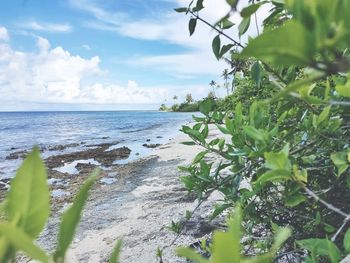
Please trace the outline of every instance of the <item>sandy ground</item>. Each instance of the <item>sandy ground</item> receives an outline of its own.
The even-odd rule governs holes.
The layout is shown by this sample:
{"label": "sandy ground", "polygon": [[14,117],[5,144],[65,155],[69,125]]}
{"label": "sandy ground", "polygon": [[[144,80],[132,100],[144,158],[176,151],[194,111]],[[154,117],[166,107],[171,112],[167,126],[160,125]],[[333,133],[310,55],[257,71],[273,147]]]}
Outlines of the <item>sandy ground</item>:
{"label": "sandy ground", "polygon": [[[208,223],[208,217],[212,210],[212,206],[217,197],[212,198],[200,207],[187,225],[188,230],[181,235],[173,245],[169,246],[173,241],[176,235],[167,229],[172,220],[176,221],[183,218],[186,210],[191,210],[198,204],[193,196],[189,196],[179,179],[180,173],[176,166],[189,164],[199,150],[199,146],[186,146],[179,143],[188,139],[185,135],[181,135],[166,144],[154,149],[151,156],[122,166],[116,171],[118,180],[115,184],[107,185],[100,185],[92,190],[73,243],[66,257],[66,262],[107,262],[114,245],[119,238],[123,238],[123,246],[121,256],[121,262],[159,262],[156,257],[156,249],[165,247],[162,262],[187,262],[175,256],[174,249],[181,245],[189,245],[207,234],[211,233],[213,229],[218,227],[219,222]],[[49,250],[54,249],[59,218],[59,212],[51,218],[51,219],[44,233],[38,242]]]}

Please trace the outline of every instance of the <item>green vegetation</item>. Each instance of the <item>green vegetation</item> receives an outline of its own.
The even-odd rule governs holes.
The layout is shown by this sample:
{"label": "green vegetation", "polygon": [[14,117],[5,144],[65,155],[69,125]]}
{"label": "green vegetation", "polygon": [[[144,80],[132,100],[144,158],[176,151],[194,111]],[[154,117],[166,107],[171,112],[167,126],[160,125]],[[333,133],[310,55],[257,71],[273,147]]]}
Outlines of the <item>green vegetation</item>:
{"label": "green vegetation", "polygon": [[199,110],[199,104],[204,100],[210,99],[215,100],[215,98],[211,97],[209,97],[199,101],[194,101],[194,100],[191,94],[187,94],[185,98],[185,101],[179,104],[177,102],[178,97],[176,96],[173,97],[174,101],[174,103],[172,106],[168,107],[164,104],[161,105],[159,109],[159,111],[163,111],[182,112],[198,112]]}
{"label": "green vegetation", "polygon": [[[73,239],[75,232],[77,226],[90,189],[97,178],[99,172],[95,171],[82,187],[76,196],[71,206],[63,213],[59,231],[57,247],[54,253],[50,255],[35,244],[35,241],[45,226],[47,222],[50,212],[50,196],[45,166],[39,155],[39,151],[36,147],[27,157],[19,169],[16,176],[12,181],[10,190],[6,198],[1,207],[0,236],[0,262],[9,262],[15,259],[18,251],[24,253],[30,258],[40,262],[64,262],[65,255]],[[121,241],[119,241],[116,246],[109,261],[114,263],[118,262],[118,256],[121,245]]]}
{"label": "green vegetation", "polygon": [[[211,248],[212,254],[210,261],[204,259],[191,250],[180,250],[179,254],[198,262],[268,262],[291,259],[295,262],[338,262],[350,253],[350,207],[348,201],[350,197],[350,57],[349,53],[350,39],[350,1],[285,0],[249,1],[249,5],[239,12],[243,21],[236,27],[240,37],[245,35],[250,26],[256,26],[257,32],[261,31],[256,19],[256,13],[263,5],[271,5],[270,15],[263,21],[263,31],[255,38],[250,39],[246,45],[231,37],[227,30],[235,26],[229,19],[237,10],[237,0],[226,0],[233,9],[213,26],[202,18],[203,0],[191,2],[189,7],[177,8],[177,12],[191,16],[189,26],[191,35],[195,33],[196,24],[203,21],[218,33],[212,41],[213,52],[218,59],[224,59],[232,64],[232,70],[223,72],[226,81],[224,86],[229,93],[229,79],[233,80],[231,93],[216,108],[210,103],[201,103],[199,108],[204,117],[194,117],[196,123],[193,127],[184,126],[181,130],[191,138],[187,145],[200,145],[204,149],[194,159],[191,165],[179,168],[187,174],[181,179],[189,191],[197,194],[200,203],[204,202],[213,191],[219,191],[225,196],[213,210],[211,220],[226,210],[231,210],[240,203],[242,211],[243,238],[238,242],[239,234],[231,231],[231,235],[215,235]],[[278,252],[271,238],[280,227],[292,228],[292,233]],[[210,129],[209,123],[213,123],[223,135],[209,139]],[[247,255],[255,255],[269,252],[275,259],[260,257],[247,260]],[[206,159],[207,154],[218,155],[218,164]],[[232,43],[222,45],[224,39]],[[231,244],[226,250],[219,248]],[[209,86],[216,87],[214,81]]]}

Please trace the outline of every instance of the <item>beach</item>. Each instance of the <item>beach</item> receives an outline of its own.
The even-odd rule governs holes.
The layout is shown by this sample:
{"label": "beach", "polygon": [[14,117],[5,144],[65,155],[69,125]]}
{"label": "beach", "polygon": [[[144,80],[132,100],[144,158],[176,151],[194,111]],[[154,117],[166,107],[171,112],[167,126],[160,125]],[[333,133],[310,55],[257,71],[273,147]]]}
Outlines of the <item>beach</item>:
{"label": "beach", "polygon": [[[198,202],[194,194],[189,194],[180,180],[184,173],[179,171],[177,167],[190,164],[197,153],[202,149],[198,146],[187,146],[181,143],[190,139],[179,131],[183,124],[189,124],[187,119],[175,122],[171,127],[165,126],[160,130],[152,130],[131,143],[127,141],[109,137],[105,134],[97,135],[97,139],[84,142],[70,142],[66,144],[46,145],[42,146],[42,155],[48,171],[48,181],[51,192],[51,215],[48,223],[38,240],[39,245],[48,251],[55,251],[60,218],[63,212],[72,202],[76,194],[83,183],[96,168],[100,168],[100,174],[91,191],[73,242],[66,256],[66,262],[107,262],[117,240],[122,239],[123,243],[121,258],[121,262],[159,262],[156,256],[158,248],[163,250],[162,262],[187,262],[175,256],[175,248],[181,246],[190,246],[204,238],[209,238],[213,230],[221,227],[222,217],[209,223],[208,218],[212,212],[214,203],[220,196],[213,195],[197,209]],[[196,211],[184,226],[182,233],[178,235],[169,229],[172,222],[184,222],[186,211],[192,211],[195,207]],[[7,159],[19,162],[29,150],[25,149],[14,149],[6,155]],[[27,257],[19,257],[17,262],[28,262]],[[11,180],[6,178],[1,180],[8,187]],[[7,191],[4,186],[0,192],[3,198]],[[217,130],[213,129],[210,136],[215,136]],[[151,123],[152,127],[156,124]]]}
{"label": "beach", "polygon": [[[102,177],[95,185],[91,192],[73,243],[67,255],[67,262],[106,262],[114,246],[118,239],[123,238],[123,246],[121,256],[121,262],[158,262],[156,256],[157,248],[164,248],[163,262],[187,262],[184,260],[176,257],[174,253],[175,248],[181,245],[188,246],[211,233],[219,224],[217,220],[209,224],[207,218],[212,210],[212,206],[216,198],[211,199],[200,207],[186,225],[184,233],[174,241],[176,235],[167,228],[173,221],[183,220],[186,210],[192,210],[198,205],[194,195],[189,195],[179,179],[181,175],[176,166],[189,164],[199,150],[199,146],[186,146],[180,143],[188,139],[186,135],[178,135],[167,143],[153,149],[150,155],[135,161],[115,167],[116,181],[109,184],[101,183]],[[38,242],[49,250],[54,249],[60,213],[64,207],[60,207],[52,216],[44,233]]]}

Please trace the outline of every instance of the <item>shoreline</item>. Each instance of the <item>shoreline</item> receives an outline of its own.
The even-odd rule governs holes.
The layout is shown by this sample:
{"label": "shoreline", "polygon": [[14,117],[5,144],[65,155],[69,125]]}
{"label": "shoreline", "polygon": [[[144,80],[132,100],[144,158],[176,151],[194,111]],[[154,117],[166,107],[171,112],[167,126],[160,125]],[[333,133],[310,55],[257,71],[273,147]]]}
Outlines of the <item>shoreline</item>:
{"label": "shoreline", "polygon": [[[51,213],[48,223],[38,239],[39,245],[47,251],[54,251],[56,243],[61,214],[70,204],[81,186],[95,168],[101,167],[101,173],[91,190],[72,244],[66,256],[66,262],[76,263],[85,262],[107,262],[110,254],[118,239],[123,238],[123,244],[120,262],[158,262],[156,256],[157,248],[167,247],[164,251],[162,256],[163,262],[179,263],[187,261],[175,256],[175,249],[179,246],[189,246],[204,237],[210,236],[213,230],[221,227],[222,218],[216,219],[209,223],[208,218],[213,210],[213,206],[220,196],[210,197],[196,212],[184,227],[184,232],[173,242],[177,235],[168,228],[172,222],[183,222],[187,210],[192,211],[198,204],[194,195],[189,195],[179,177],[183,175],[176,167],[190,164],[197,153],[202,149],[198,146],[188,146],[180,143],[189,140],[188,135],[178,132],[163,135],[163,145],[154,140],[148,140],[144,143],[155,147],[143,147],[139,140],[134,142],[144,149],[146,154],[138,155],[125,146],[125,140],[121,143],[115,141],[80,145],[80,151],[64,151],[70,145],[58,145],[60,153],[43,158],[48,170],[48,180],[51,192]],[[70,163],[77,172],[72,174],[57,169],[66,167]],[[28,258],[20,256],[16,262],[28,262]],[[1,189],[0,195],[3,199],[6,189]],[[210,135],[216,134],[214,128]]]}
{"label": "shoreline", "polygon": [[[156,249],[171,244],[176,235],[167,228],[173,221],[184,219],[185,210],[192,210],[197,204],[194,196],[189,196],[179,179],[181,173],[177,170],[177,166],[189,164],[200,149],[198,146],[184,146],[180,142],[188,140],[186,135],[181,134],[168,142],[152,150],[151,155],[123,165],[119,165],[116,171],[116,181],[110,184],[103,184],[96,182],[91,192],[73,243],[67,254],[66,262],[106,262],[117,240],[123,237],[123,245],[121,255],[121,262],[156,262]],[[214,201],[213,199],[202,206],[188,223],[188,231],[181,235],[175,243],[164,251],[163,258],[164,262],[187,262],[174,255],[174,249],[180,245],[188,246],[206,235],[211,233],[213,229],[217,227],[217,222],[208,223],[206,219],[212,210],[210,208]],[[53,250],[59,221],[59,216],[62,212],[62,208],[53,214],[46,229],[39,239],[39,243],[49,250]]]}

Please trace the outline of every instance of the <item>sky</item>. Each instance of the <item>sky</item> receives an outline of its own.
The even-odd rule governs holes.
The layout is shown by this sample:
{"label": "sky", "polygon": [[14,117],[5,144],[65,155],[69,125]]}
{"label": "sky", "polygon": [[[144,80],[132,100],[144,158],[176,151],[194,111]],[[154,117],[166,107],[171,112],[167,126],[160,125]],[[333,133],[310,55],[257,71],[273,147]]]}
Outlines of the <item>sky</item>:
{"label": "sky", "polygon": [[[194,35],[190,37],[188,31],[188,16],[174,12],[174,8],[188,5],[188,0],[17,0],[0,1],[0,111],[61,110],[120,110],[157,109],[161,103],[171,104],[173,96],[177,94],[179,102],[190,92],[196,100],[205,97],[211,89],[208,83],[212,80],[222,81],[219,76],[227,65],[222,61],[217,61],[211,50],[211,42],[216,33],[200,22]],[[205,0],[202,16],[213,24],[230,10],[225,0]],[[238,23],[241,18],[237,14],[232,17],[233,22]],[[225,91],[219,89],[218,94],[223,95]],[[237,37],[237,32],[232,31],[232,36]],[[250,34],[254,36],[254,29],[250,29]]]}

